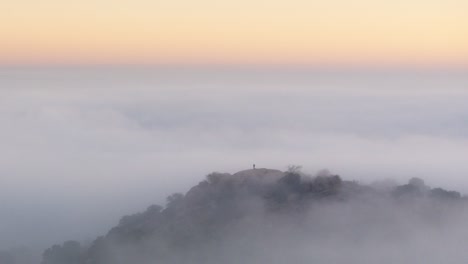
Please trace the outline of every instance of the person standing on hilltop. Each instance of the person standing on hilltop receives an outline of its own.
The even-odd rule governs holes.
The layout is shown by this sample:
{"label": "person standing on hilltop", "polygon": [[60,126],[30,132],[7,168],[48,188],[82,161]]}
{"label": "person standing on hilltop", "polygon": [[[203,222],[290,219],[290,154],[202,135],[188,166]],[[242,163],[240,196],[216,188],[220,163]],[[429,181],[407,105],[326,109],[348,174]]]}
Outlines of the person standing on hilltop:
{"label": "person standing on hilltop", "polygon": [[253,164],[253,169],[255,169],[255,164]]}

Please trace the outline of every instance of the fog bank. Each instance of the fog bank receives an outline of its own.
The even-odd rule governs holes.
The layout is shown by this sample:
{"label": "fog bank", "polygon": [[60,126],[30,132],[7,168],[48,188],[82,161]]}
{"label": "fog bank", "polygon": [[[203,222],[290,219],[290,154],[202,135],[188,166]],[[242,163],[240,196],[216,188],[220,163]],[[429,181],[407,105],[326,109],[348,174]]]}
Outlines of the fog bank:
{"label": "fog bank", "polygon": [[252,163],[282,170],[289,164],[302,164],[305,171],[313,172],[323,168],[362,182],[391,178],[403,183],[412,177],[424,178],[428,184],[464,192],[468,191],[466,152],[468,146],[466,121],[468,77],[459,72],[375,71],[351,71],[274,69],[266,70],[222,69],[114,68],[4,68],[0,69],[0,197],[1,201],[0,249],[25,245],[34,248],[41,248],[70,239],[87,240],[104,233],[122,215],[136,211],[146,204],[162,203],[167,195],[190,187],[198,182],[200,176],[214,170],[233,172],[250,167]]}

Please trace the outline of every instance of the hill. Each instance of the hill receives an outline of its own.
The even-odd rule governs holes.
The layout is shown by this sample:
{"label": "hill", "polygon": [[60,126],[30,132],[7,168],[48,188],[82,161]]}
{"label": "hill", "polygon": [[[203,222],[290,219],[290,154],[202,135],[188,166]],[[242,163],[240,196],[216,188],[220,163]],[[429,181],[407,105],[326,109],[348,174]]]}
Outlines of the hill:
{"label": "hill", "polygon": [[[257,169],[241,171],[234,174],[222,173],[212,173],[185,194],[178,193],[168,196],[166,206],[151,205],[143,212],[125,216],[105,236],[99,237],[90,244],[82,244],[76,241],[68,241],[60,245],[55,245],[44,251],[42,264],[140,264],[159,263],[166,264],[257,263],[261,264],[290,262],[298,263],[413,263],[420,258],[420,251],[426,247],[451,246],[438,248],[437,257],[454,257],[453,250],[459,247],[461,237],[454,235],[466,225],[466,199],[457,192],[427,186],[421,179],[412,179],[405,185],[379,184],[363,185],[353,181],[343,181],[340,176],[322,172],[314,176],[302,174],[296,167],[285,172],[268,169]],[[437,240],[425,243],[421,241],[430,237]],[[452,240],[448,245],[445,239]]]}

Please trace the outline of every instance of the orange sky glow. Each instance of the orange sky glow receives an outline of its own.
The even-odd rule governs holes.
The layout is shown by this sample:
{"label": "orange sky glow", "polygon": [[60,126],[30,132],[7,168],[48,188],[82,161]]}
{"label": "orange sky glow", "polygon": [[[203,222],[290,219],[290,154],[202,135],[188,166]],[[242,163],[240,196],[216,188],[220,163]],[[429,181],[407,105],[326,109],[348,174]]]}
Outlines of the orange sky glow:
{"label": "orange sky glow", "polygon": [[212,63],[231,64],[266,64],[393,65],[468,65],[468,1],[458,0],[396,0],[392,1],[376,0],[330,0],[326,1],[302,0],[239,0],[235,1],[215,0],[92,0],[75,1],[43,0],[16,0],[0,3],[0,64],[54,64],[59,63],[100,64],[208,64]]}

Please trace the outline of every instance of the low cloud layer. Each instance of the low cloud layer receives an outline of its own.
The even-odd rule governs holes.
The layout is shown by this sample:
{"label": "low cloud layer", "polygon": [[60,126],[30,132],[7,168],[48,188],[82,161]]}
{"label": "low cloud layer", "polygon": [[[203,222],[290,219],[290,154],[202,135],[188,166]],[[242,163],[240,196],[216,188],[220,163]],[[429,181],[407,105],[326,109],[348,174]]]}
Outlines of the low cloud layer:
{"label": "low cloud layer", "polygon": [[132,212],[150,203],[163,201],[168,194],[188,187],[199,181],[200,176],[212,171],[236,172],[255,163],[262,167],[283,169],[289,164],[302,164],[306,172],[327,168],[338,174],[365,182],[388,178],[403,182],[412,177],[424,178],[431,185],[468,192],[468,166],[465,159],[468,143],[466,122],[468,110],[466,105],[468,78],[457,72],[351,72],[274,70],[210,69],[201,70],[148,68],[40,69],[0,69],[0,142],[2,149],[0,156],[0,197],[1,201],[0,248],[23,245],[40,248],[69,239],[89,240],[98,233],[104,233],[121,215]]}

